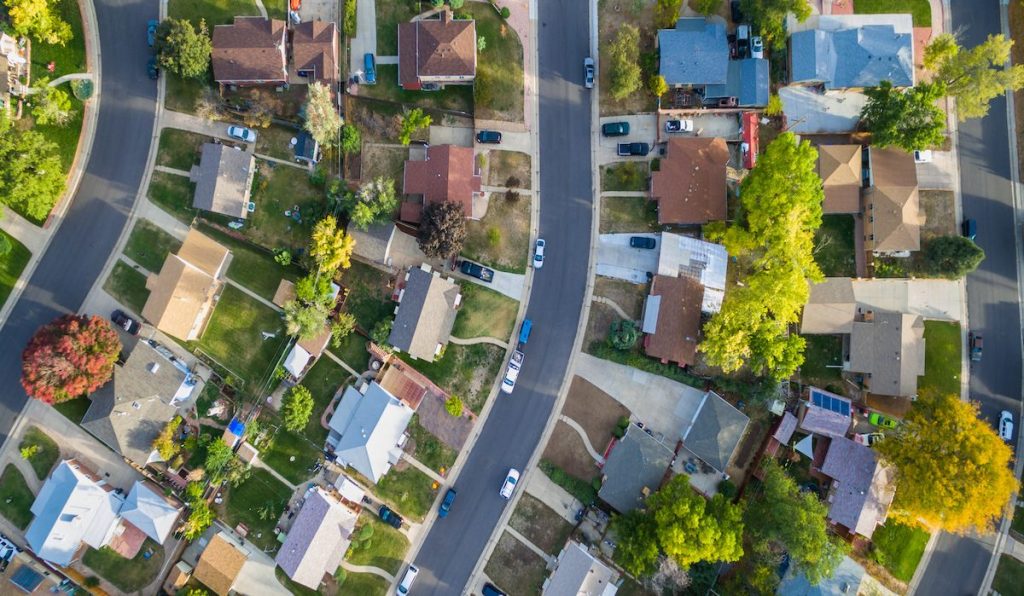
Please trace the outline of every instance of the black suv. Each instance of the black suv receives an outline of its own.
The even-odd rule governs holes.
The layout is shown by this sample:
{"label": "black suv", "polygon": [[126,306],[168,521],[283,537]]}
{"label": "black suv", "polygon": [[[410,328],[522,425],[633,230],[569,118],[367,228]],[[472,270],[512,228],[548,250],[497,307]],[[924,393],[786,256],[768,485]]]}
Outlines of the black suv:
{"label": "black suv", "polygon": [[620,156],[647,156],[650,152],[650,146],[648,143],[638,142],[632,143],[619,143],[617,149],[617,154]]}
{"label": "black suv", "polygon": [[379,510],[379,516],[381,520],[396,529],[401,529],[403,522],[403,518],[386,505],[382,505]]}
{"label": "black suv", "polygon": [[630,247],[641,249],[654,249],[656,246],[656,241],[654,238],[639,236],[631,236],[629,242]]}
{"label": "black suv", "polygon": [[462,261],[460,267],[460,271],[464,274],[468,276],[474,277],[488,283],[493,280],[494,272],[493,270],[469,261]]}
{"label": "black suv", "polygon": [[502,137],[502,133],[498,131],[486,130],[482,130],[476,134],[477,142],[485,144],[500,144]]}

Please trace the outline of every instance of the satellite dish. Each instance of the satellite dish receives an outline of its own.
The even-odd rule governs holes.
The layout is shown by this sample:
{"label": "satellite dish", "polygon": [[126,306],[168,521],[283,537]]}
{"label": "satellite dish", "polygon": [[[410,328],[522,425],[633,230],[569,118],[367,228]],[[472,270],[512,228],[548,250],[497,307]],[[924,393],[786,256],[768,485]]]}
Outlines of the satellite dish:
{"label": "satellite dish", "polygon": [[296,137],[292,137],[290,140],[290,146],[294,147],[297,143],[297,139]]}

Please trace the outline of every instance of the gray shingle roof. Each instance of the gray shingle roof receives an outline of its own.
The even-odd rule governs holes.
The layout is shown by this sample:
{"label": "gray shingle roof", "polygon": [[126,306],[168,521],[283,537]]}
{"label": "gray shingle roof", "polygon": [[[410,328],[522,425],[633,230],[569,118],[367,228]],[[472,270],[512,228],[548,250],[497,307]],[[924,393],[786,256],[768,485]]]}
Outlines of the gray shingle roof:
{"label": "gray shingle roof", "polygon": [[193,203],[193,207],[234,217],[245,218],[248,212],[247,208],[255,166],[253,154],[221,144],[207,143],[202,146],[201,158]]}
{"label": "gray shingle roof", "polygon": [[713,392],[708,391],[694,415],[689,427],[682,436],[684,446],[703,461],[723,473],[745,431],[749,418],[744,414]]}
{"label": "gray shingle roof", "polygon": [[595,558],[580,544],[571,540],[559,555],[556,566],[543,590],[543,596],[563,596],[567,595],[588,596],[600,596],[614,593],[616,588],[613,583],[619,575]]}
{"label": "gray shingle roof", "polygon": [[918,375],[924,375],[925,347],[923,318],[917,315],[880,311],[874,311],[871,315],[871,320],[854,322],[850,342],[850,371],[869,374],[868,389],[871,393],[892,396],[914,396],[917,392]]}
{"label": "gray shingle roof", "polygon": [[314,590],[318,590],[325,574],[335,572],[348,548],[356,524],[357,514],[343,506],[321,488],[317,487],[308,491],[300,511],[288,532],[287,537],[274,560],[292,580]]}
{"label": "gray shingle roof", "polygon": [[623,514],[641,506],[644,496],[643,492],[646,487],[652,494],[658,489],[674,455],[672,451],[638,427],[631,424],[623,438],[615,445],[603,468],[605,479],[598,494],[600,498]]}
{"label": "gray shingle roof", "polygon": [[897,87],[913,86],[914,82],[913,41],[911,33],[896,33],[893,25],[866,25],[861,27],[834,31],[810,30],[793,33],[790,39],[790,45],[792,70],[791,81],[801,83],[824,83],[826,89],[874,87],[884,80],[891,81]]}
{"label": "gray shingle roof", "polygon": [[460,286],[450,279],[433,274],[428,268],[410,268],[388,343],[396,348],[407,353],[412,357],[429,361],[434,360],[438,345],[447,343],[456,318],[456,307],[460,300]]}
{"label": "gray shingle roof", "polygon": [[364,395],[352,387],[347,388],[329,422],[330,434],[328,441],[334,448],[339,461],[350,466],[374,482],[378,481],[390,468],[395,457],[391,456],[413,415],[413,410],[390,394],[374,381],[369,384]]}
{"label": "gray shingle roof", "polygon": [[832,438],[821,472],[833,479],[832,494],[828,518],[861,535],[870,538],[876,526],[884,521],[894,495],[893,483],[894,473],[892,468],[879,463],[875,452],[867,447],[842,437]]}
{"label": "gray shingle roof", "polygon": [[365,231],[354,225],[350,225],[348,231],[355,241],[354,254],[372,262],[385,263],[390,253],[390,247],[397,229],[393,222],[378,224],[370,224]]}
{"label": "gray shingle roof", "polygon": [[708,20],[702,18],[682,18],[678,20],[675,29],[666,29],[658,31],[658,40],[660,55],[660,73],[669,85],[726,85],[729,57],[729,49],[723,23]]}
{"label": "gray shingle roof", "polygon": [[737,97],[739,106],[748,107],[762,107],[767,105],[769,97],[769,62],[765,59],[757,59],[750,58],[739,60],[731,60],[728,64],[727,81],[723,84],[707,85],[705,96],[709,99],[729,97]]}

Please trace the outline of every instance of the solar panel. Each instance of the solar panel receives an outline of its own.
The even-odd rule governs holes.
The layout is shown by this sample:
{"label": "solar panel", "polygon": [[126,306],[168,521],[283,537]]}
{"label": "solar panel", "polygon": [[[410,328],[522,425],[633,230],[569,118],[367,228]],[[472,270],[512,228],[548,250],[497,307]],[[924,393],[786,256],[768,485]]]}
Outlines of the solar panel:
{"label": "solar panel", "polygon": [[851,412],[851,404],[848,400],[834,396],[813,388],[810,392],[811,401],[813,405],[838,413],[844,416],[850,416]]}

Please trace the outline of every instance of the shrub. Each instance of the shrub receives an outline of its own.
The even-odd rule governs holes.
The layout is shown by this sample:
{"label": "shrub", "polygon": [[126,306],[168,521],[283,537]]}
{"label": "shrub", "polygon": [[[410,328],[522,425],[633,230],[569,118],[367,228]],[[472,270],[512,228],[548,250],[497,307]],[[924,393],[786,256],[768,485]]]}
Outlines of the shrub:
{"label": "shrub", "polygon": [[487,229],[487,234],[488,242],[492,247],[496,247],[500,243],[501,239],[501,232],[499,228],[493,226]]}
{"label": "shrub", "polygon": [[510,18],[510,9],[507,7],[502,7],[500,10],[500,16],[504,19],[506,20]]}
{"label": "shrub", "polygon": [[94,90],[94,86],[92,80],[75,80],[71,81],[70,85],[74,96],[81,101],[85,101],[92,97]]}
{"label": "shrub", "polygon": [[722,496],[731,501],[735,498],[738,492],[737,486],[730,479],[723,479],[718,485],[717,490]]}
{"label": "shrub", "polygon": [[640,334],[639,330],[634,322],[629,320],[623,321],[616,321],[611,324],[608,340],[610,345],[618,350],[630,350],[635,346]]}
{"label": "shrub", "polygon": [[783,105],[780,96],[774,93],[770,95],[768,103],[764,110],[764,115],[771,117],[780,116],[783,112]]}
{"label": "shrub", "polygon": [[457,395],[452,395],[445,401],[445,408],[448,414],[454,417],[462,417],[464,406],[462,400]]}
{"label": "shrub", "polygon": [[355,37],[357,23],[356,18],[357,0],[345,0],[344,7],[344,16],[343,20],[344,24],[344,32],[346,36],[350,38]]}
{"label": "shrub", "polygon": [[563,470],[547,460],[542,460],[539,465],[540,469],[556,484],[564,489],[584,504],[589,504],[595,502],[598,494],[593,483],[582,480],[570,475]]}
{"label": "shrub", "polygon": [[515,190],[510,189],[505,192],[505,200],[511,203],[516,203],[520,199],[520,195]]}
{"label": "shrub", "polygon": [[287,266],[291,264],[293,259],[292,255],[290,251],[286,249],[279,249],[275,254],[274,258],[277,263],[283,266]]}
{"label": "shrub", "polygon": [[517,177],[513,175],[508,177],[506,181],[506,188],[519,188],[521,184],[521,180]]}
{"label": "shrub", "polygon": [[94,588],[99,587],[101,582],[99,578],[95,576],[87,576],[83,581],[84,586],[88,588]]}
{"label": "shrub", "polygon": [[459,10],[464,7],[465,0],[449,0],[449,4],[453,10]]}
{"label": "shrub", "polygon": [[33,444],[25,446],[20,449],[20,454],[23,459],[28,460],[35,456],[38,452],[40,448],[39,444]]}

